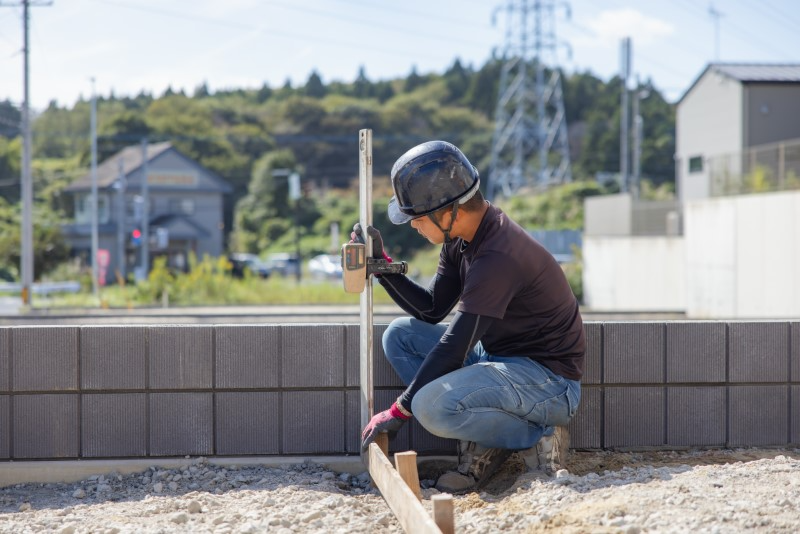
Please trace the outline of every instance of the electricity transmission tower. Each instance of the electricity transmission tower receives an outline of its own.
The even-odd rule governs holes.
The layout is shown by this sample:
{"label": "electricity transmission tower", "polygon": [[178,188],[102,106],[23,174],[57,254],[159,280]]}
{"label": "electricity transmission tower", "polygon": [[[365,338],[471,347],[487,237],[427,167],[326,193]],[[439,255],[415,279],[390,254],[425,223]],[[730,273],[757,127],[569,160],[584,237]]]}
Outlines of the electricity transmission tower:
{"label": "electricity transmission tower", "polygon": [[[545,65],[545,55],[556,61],[556,50],[560,43],[556,39],[554,19],[556,0],[509,0],[504,7],[507,19],[503,60],[495,118],[495,126],[486,196],[491,200],[498,195],[509,197],[523,187],[543,189],[553,185],[571,181],[571,172],[566,120],[560,74],[554,66],[548,72]],[[569,6],[563,4],[569,17]]]}

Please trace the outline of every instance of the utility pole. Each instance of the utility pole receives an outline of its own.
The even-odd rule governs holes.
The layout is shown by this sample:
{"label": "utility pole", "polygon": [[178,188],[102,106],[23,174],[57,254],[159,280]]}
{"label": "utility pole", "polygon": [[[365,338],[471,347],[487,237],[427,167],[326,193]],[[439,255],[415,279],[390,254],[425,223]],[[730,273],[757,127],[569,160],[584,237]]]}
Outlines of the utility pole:
{"label": "utility pole", "polygon": [[648,97],[650,92],[647,88],[641,88],[639,80],[637,75],[636,87],[633,97],[633,147],[632,182],[631,191],[634,199],[638,199],[640,191],[641,167],[641,157],[643,137],[643,119],[640,112],[640,100]]}
{"label": "utility pole", "polygon": [[95,79],[91,77],[92,91],[90,121],[91,153],[91,201],[92,205],[91,218],[91,259],[92,281],[93,294],[99,304],[99,283],[98,279],[99,275],[98,262],[99,236],[99,215],[97,161],[97,102],[95,88]]}
{"label": "utility pole", "polygon": [[0,3],[0,7],[21,5],[23,9],[23,101],[21,113],[21,128],[23,135],[21,185],[22,215],[21,237],[20,270],[22,286],[21,291],[22,305],[31,305],[31,299],[34,269],[33,260],[33,239],[32,216],[33,192],[31,165],[31,159],[32,139],[30,121],[29,44],[29,7],[34,6],[49,6],[53,2],[32,2],[28,0],[22,0],[18,3]]}
{"label": "utility pole", "polygon": [[720,58],[720,20],[723,15],[724,14],[714,8],[713,4],[710,3],[708,12],[710,16],[714,19],[715,37],[715,54],[714,58],[715,62],[719,62]]}
{"label": "utility pole", "polygon": [[117,246],[118,256],[117,260],[118,270],[123,281],[126,279],[126,259],[125,238],[126,216],[126,206],[125,201],[126,179],[123,160],[120,156],[118,160],[118,177],[115,183],[114,187],[117,191],[118,201],[117,224]]}
{"label": "utility pole", "polygon": [[628,193],[630,184],[629,169],[629,126],[630,122],[629,115],[629,96],[628,83],[630,74],[631,56],[631,41],[629,37],[622,39],[621,50],[621,70],[620,74],[621,82],[621,107],[620,152],[620,174],[621,190]]}
{"label": "utility pole", "polygon": [[141,194],[143,199],[142,212],[142,233],[141,256],[142,263],[141,268],[141,275],[143,280],[148,279],[149,269],[149,196],[148,171],[148,142],[146,137],[141,141],[142,151],[142,162],[141,167],[142,177]]}

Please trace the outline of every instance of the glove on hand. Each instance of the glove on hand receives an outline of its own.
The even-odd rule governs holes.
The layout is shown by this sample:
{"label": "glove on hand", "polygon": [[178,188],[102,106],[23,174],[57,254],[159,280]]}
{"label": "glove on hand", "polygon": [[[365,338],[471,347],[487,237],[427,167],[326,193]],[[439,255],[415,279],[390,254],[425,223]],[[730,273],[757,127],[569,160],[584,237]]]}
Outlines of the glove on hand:
{"label": "glove on hand", "polygon": [[[375,228],[371,226],[367,226],[367,233],[372,240],[372,253],[371,257],[376,258],[382,258],[390,263],[394,260],[385,253],[381,233]],[[351,242],[356,243],[366,243],[363,234],[363,230],[359,222],[356,222],[351,233]]]}
{"label": "glove on hand", "polygon": [[362,432],[362,452],[366,452],[369,448],[369,444],[373,442],[378,434],[382,432],[388,432],[390,438],[394,436],[410,417],[403,414],[394,402],[389,409],[374,415]]}

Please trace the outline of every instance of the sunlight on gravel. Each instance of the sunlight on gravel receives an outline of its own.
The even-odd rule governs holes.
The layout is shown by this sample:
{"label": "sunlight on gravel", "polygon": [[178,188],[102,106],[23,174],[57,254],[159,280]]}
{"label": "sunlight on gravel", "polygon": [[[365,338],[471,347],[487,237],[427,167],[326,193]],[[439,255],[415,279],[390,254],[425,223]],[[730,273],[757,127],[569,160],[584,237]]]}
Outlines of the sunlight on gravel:
{"label": "sunlight on gravel", "polygon": [[[525,473],[520,462],[509,461],[484,492],[457,496],[454,500],[457,533],[532,532],[607,532],[635,534],[641,532],[800,532],[800,449],[740,449],[734,450],[626,453],[602,451],[573,453],[567,470],[551,478],[539,473]],[[367,472],[357,476],[329,471],[322,465],[307,463],[278,468],[260,466],[220,467],[199,458],[190,466],[177,469],[151,468],[140,474],[97,476],[72,484],[23,484],[0,489],[0,533],[159,533],[163,532],[222,533],[316,533],[403,532],[399,524],[380,495],[370,486]],[[419,458],[424,507],[430,511],[433,480],[424,478],[444,466],[426,470],[424,457]]]}

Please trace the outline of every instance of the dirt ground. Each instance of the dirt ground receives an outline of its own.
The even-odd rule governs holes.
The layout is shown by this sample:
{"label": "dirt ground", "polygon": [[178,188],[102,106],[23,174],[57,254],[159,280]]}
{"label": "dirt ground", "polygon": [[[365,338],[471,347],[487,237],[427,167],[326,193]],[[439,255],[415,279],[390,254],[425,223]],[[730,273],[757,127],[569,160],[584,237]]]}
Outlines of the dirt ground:
{"label": "dirt ground", "polygon": [[[649,466],[654,467],[717,465],[739,462],[749,462],[762,459],[770,459],[780,455],[800,459],[800,449],[754,449],[697,449],[673,451],[656,450],[638,451],[570,451],[567,463],[567,470],[573,475],[582,476],[592,473],[602,474],[606,471],[617,471],[625,467],[633,468]],[[522,459],[514,454],[503,466],[482,491],[493,497],[500,497],[505,493],[512,489],[526,469]],[[419,467],[420,478],[435,478],[446,471],[453,469],[456,465],[445,462],[426,462],[423,458]],[[486,501],[476,493],[470,493],[456,500],[456,509],[461,511],[486,505]]]}

